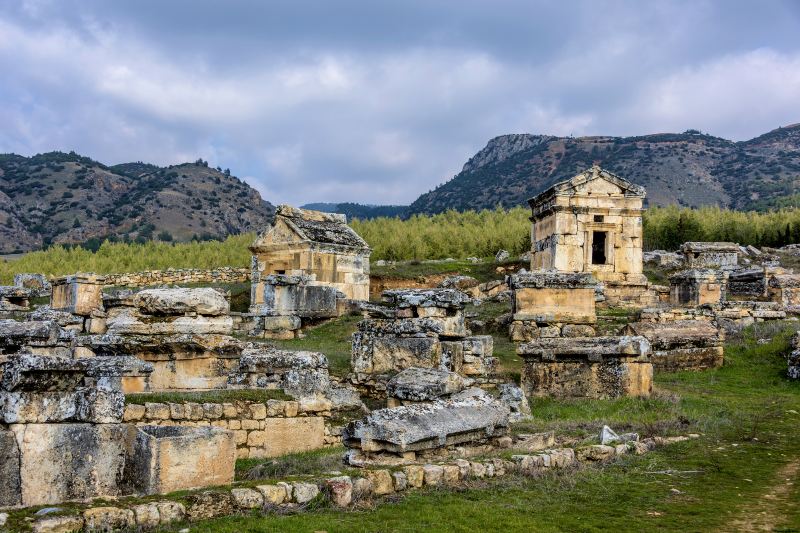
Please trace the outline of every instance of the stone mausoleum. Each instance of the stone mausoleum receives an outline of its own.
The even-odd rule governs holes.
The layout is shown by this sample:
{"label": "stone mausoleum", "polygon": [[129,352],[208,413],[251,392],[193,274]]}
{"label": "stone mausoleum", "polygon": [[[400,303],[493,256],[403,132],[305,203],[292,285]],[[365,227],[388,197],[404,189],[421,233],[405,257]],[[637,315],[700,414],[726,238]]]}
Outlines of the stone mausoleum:
{"label": "stone mausoleum", "polygon": [[309,284],[330,286],[343,293],[345,298],[351,300],[369,300],[369,258],[371,251],[366,242],[348,226],[345,215],[301,209],[281,204],[277,210],[273,224],[258,236],[250,249],[253,254],[252,265],[252,305],[263,304],[266,278],[272,275],[303,276],[309,279]]}
{"label": "stone mausoleum", "polygon": [[636,300],[647,297],[647,280],[643,273],[642,248],[642,214],[645,189],[595,165],[570,179],[556,184],[530,200],[532,226],[531,231],[532,249],[531,270],[555,270],[561,272],[584,272],[593,274],[595,278],[604,283],[606,296],[610,303],[624,302],[647,304]]}

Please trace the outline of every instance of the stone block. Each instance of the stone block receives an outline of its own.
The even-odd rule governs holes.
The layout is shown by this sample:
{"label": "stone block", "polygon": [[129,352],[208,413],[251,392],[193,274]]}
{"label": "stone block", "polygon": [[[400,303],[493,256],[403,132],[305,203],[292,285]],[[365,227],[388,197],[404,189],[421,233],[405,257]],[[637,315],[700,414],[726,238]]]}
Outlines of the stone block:
{"label": "stone block", "polygon": [[444,470],[442,466],[430,464],[423,465],[424,481],[424,486],[437,486],[441,484],[443,479],[444,474]]}
{"label": "stone block", "polygon": [[233,481],[234,464],[236,457],[236,449],[233,432],[210,427],[156,426],[140,426],[136,434],[133,455],[129,469],[130,478],[137,489],[146,494],[163,494],[175,491],[229,484]]}
{"label": "stone block", "polygon": [[292,494],[293,501],[299,504],[305,504],[316,498],[319,493],[319,488],[316,484],[303,482],[294,482],[292,485],[293,489]]}
{"label": "stone block", "polygon": [[338,507],[347,507],[351,504],[353,496],[353,482],[349,476],[340,476],[325,480],[325,487],[331,502]]}
{"label": "stone block", "polygon": [[365,472],[365,476],[372,484],[373,490],[373,494],[377,496],[389,494],[394,492],[393,479],[390,470],[369,470]]}
{"label": "stone block", "polygon": [[224,294],[214,288],[171,288],[167,289],[145,289],[138,292],[132,297],[132,303],[142,314],[157,315],[183,315],[189,313],[208,316],[216,316],[227,315],[230,311],[230,306]]}
{"label": "stone block", "polygon": [[129,509],[123,509],[115,507],[98,507],[88,509],[83,513],[84,523],[84,529],[88,531],[105,531],[110,532],[115,531],[125,530],[136,527],[136,519],[133,511]]}
{"label": "stone block", "polygon": [[132,440],[131,428],[123,424],[106,424],[64,423],[60,424],[16,424],[10,426],[19,447],[20,457],[19,467],[21,483],[22,504],[27,506],[38,505],[49,505],[71,500],[118,496],[121,492],[120,482],[123,478],[126,454]]}
{"label": "stone block", "polygon": [[21,504],[20,454],[20,450],[14,432],[0,428],[0,481],[0,508],[15,506]]}
{"label": "stone block", "polygon": [[259,491],[247,488],[235,488],[230,491],[235,505],[240,509],[248,510],[261,508],[264,503],[264,497]]}
{"label": "stone block", "polygon": [[324,447],[325,426],[324,417],[298,417],[296,418],[269,418],[265,420],[264,433],[265,438],[262,451],[258,456],[265,457],[276,457],[287,454],[318,449]]}
{"label": "stone block", "polygon": [[423,486],[424,482],[424,470],[422,466],[418,465],[410,465],[403,467],[403,472],[406,476],[409,487],[414,488],[419,488]]}
{"label": "stone block", "polygon": [[287,501],[287,492],[285,486],[275,485],[260,485],[255,487],[263,496],[265,504],[272,505],[279,505]]}

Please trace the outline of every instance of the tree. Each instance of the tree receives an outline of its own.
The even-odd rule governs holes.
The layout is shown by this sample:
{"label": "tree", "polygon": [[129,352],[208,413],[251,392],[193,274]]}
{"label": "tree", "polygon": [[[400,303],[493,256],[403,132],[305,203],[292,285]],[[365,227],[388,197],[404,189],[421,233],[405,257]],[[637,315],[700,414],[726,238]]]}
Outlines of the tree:
{"label": "tree", "polygon": [[80,228],[82,225],[77,216],[74,220],[72,227],[75,228]]}
{"label": "tree", "polygon": [[164,230],[158,234],[158,237],[160,241],[166,242],[170,242],[173,240],[173,236],[168,231]]}

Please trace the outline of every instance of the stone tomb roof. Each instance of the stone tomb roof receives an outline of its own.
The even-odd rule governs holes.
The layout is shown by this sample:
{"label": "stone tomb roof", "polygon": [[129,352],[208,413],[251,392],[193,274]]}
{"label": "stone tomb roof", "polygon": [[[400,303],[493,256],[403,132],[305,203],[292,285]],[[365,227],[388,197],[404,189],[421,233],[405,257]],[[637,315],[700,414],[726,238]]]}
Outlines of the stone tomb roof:
{"label": "stone tomb roof", "polygon": [[643,198],[647,195],[644,188],[601,168],[597,165],[593,165],[592,167],[578,174],[570,179],[555,184],[548,189],[527,201],[532,208],[536,206],[549,201],[556,196],[580,196],[584,186],[593,181],[598,180],[604,180],[620,188],[624,196]]}
{"label": "stone tomb roof", "polygon": [[280,205],[277,209],[275,220],[271,226],[258,236],[252,248],[256,249],[264,243],[268,242],[270,233],[274,231],[277,226],[283,223],[295,234],[298,240],[327,245],[333,245],[359,249],[366,251],[370,250],[368,244],[351,228],[347,224],[346,216],[342,214],[330,213],[296,208],[286,205]]}

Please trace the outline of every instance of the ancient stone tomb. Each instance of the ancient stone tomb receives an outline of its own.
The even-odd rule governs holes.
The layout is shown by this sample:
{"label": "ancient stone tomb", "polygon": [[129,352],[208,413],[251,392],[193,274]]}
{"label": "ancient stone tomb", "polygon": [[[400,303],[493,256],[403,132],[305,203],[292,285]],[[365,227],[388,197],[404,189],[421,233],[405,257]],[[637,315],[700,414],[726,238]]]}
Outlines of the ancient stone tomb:
{"label": "ancient stone tomb", "polygon": [[252,305],[258,306],[266,303],[269,283],[267,277],[273,275],[307,276],[312,284],[332,287],[344,294],[345,299],[356,300],[369,300],[369,258],[371,251],[366,242],[348,226],[344,215],[307,210],[282,205],[277,208],[275,221],[267,230],[260,234],[250,248],[253,254],[252,265]]}
{"label": "ancient stone tomb", "polygon": [[520,344],[516,352],[524,360],[521,381],[522,389],[528,397],[583,397],[603,399],[625,396],[649,396],[652,388],[653,367],[650,359],[651,349],[649,341],[641,336],[608,337],[542,338]]}
{"label": "ancient stone tomb", "polygon": [[465,324],[464,307],[471,300],[466,294],[454,289],[410,289],[384,291],[383,298],[388,307],[374,307],[371,311],[371,317],[358,323],[358,330],[353,336],[351,362],[354,382],[377,391],[385,390],[386,381],[397,372],[410,367],[440,368],[482,381],[491,378],[496,362],[492,355],[493,341],[491,336],[470,336]]}
{"label": "ancient stone tomb", "polygon": [[637,301],[646,293],[647,281],[643,274],[642,249],[642,206],[645,195],[645,189],[596,166],[568,180],[557,184],[528,201],[532,211],[531,243],[532,247],[531,269],[591,273],[599,280],[605,283],[607,296],[615,302],[630,300]]}

